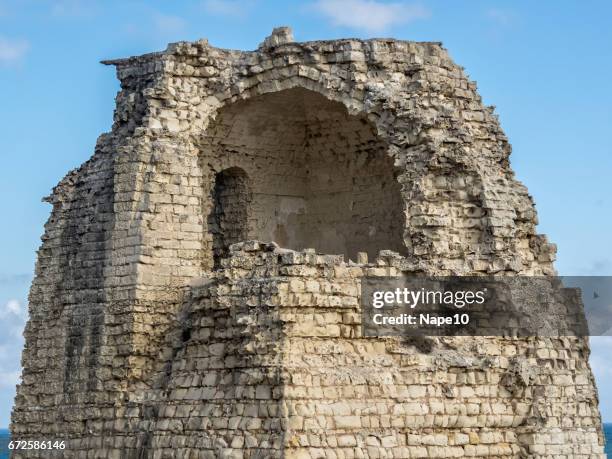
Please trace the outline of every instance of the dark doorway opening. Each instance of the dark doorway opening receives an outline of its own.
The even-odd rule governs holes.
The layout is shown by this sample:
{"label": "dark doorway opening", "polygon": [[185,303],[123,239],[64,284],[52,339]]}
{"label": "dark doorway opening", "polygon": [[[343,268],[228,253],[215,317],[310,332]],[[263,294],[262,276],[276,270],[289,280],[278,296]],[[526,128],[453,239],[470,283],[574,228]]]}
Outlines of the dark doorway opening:
{"label": "dark doorway opening", "polygon": [[208,226],[213,238],[213,263],[215,268],[219,267],[220,258],[226,256],[231,244],[248,239],[248,212],[251,195],[247,175],[243,169],[236,167],[232,167],[216,173],[212,196],[213,208],[208,218]]}

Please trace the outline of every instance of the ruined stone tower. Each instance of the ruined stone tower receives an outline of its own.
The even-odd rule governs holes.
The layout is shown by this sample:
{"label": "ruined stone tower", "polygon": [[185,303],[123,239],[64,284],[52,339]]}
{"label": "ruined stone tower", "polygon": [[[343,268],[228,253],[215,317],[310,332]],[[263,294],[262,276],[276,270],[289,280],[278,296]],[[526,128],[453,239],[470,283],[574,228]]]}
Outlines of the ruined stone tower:
{"label": "ruined stone tower", "polygon": [[155,457],[252,458],[603,457],[603,441],[587,338],[428,338],[417,341],[361,337],[359,291],[362,276],[396,276],[403,272],[451,275],[553,275],[554,246],[536,232],[535,204],[509,168],[510,146],[491,108],[483,106],[474,86],[439,43],[419,43],[385,39],[294,42],[288,28],[279,28],[253,52],[212,48],[206,40],[173,44],[163,52],[104,62],[115,66],[121,83],[112,131],[100,137],[93,157],[61,181],[47,200],[54,207],[46,225],[31,292],[22,375],[12,419],[13,439],[66,440],[66,450],[37,452],[42,457],[134,458]]}

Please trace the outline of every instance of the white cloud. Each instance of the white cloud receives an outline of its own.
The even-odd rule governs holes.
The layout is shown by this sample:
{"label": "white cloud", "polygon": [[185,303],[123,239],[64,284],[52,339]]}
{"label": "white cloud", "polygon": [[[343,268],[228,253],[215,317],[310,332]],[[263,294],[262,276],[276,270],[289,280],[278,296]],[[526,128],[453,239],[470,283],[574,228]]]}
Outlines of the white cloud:
{"label": "white cloud", "polygon": [[[9,299],[0,301],[0,396],[3,405],[6,406],[14,396],[15,387],[20,381],[21,367],[20,360],[24,343],[22,334],[27,316],[27,312],[25,306],[26,302],[13,299]],[[0,426],[7,422],[5,413],[1,413],[0,418]]]}
{"label": "white cloud", "polygon": [[254,1],[244,0],[205,0],[203,3],[204,8],[207,12],[215,15],[226,16],[237,18],[244,18],[254,6]]}
{"label": "white cloud", "polygon": [[162,33],[179,33],[185,30],[187,25],[185,20],[177,16],[160,14],[161,13],[154,13],[153,17],[153,21],[157,30]]}
{"label": "white cloud", "polygon": [[591,354],[590,359],[590,363],[595,379],[599,394],[600,409],[605,423],[612,421],[612,337],[608,336],[603,337],[598,336],[590,338]]}
{"label": "white cloud", "polygon": [[370,33],[383,32],[394,26],[405,24],[415,20],[425,18],[430,15],[429,11],[422,6],[403,2],[386,3],[374,0],[317,0],[312,6],[331,21],[333,25],[365,30]]}
{"label": "white cloud", "polygon": [[20,303],[16,300],[12,299],[7,302],[5,307],[8,312],[16,315],[20,315],[22,310]]}
{"label": "white cloud", "polygon": [[599,336],[590,338],[591,355],[590,360],[591,367],[598,383],[598,387],[612,387],[612,336]]}
{"label": "white cloud", "polygon": [[14,345],[19,346],[23,339],[23,330],[28,316],[27,309],[22,303],[15,299],[10,299],[7,302],[0,306],[0,345]]}
{"label": "white cloud", "polygon": [[26,53],[30,47],[28,41],[20,39],[11,39],[4,37],[0,37],[0,64],[9,64],[14,63],[20,60]]}
{"label": "white cloud", "polygon": [[14,299],[9,299],[0,309],[0,318],[19,318],[23,320],[27,316],[25,308],[18,300]]}

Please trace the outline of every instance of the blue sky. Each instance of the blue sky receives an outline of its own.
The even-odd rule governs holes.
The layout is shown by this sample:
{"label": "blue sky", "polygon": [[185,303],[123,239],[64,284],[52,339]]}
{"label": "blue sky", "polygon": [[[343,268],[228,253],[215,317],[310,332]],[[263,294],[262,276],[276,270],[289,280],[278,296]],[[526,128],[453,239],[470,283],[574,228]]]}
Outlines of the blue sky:
{"label": "blue sky", "polygon": [[[156,1],[0,0],[0,215],[4,215],[0,229],[0,427],[7,426],[18,371],[28,285],[31,280],[36,251],[50,207],[40,201],[68,170],[78,166],[92,154],[97,135],[110,129],[115,95],[119,87],[112,68],[99,65],[101,59],[122,57],[164,49],[168,42],[206,38],[216,47],[254,49],[275,26],[291,25],[297,40],[388,36],[415,41],[442,41],[453,57],[476,82],[486,104],[496,105],[504,129],[513,145],[512,166],[535,198],[540,219],[539,229],[559,245],[557,269],[565,275],[612,275],[612,181],[610,177],[612,170],[612,92],[609,86],[612,73],[612,3],[604,1],[427,1],[415,2],[372,0],[281,1],[231,0]],[[591,361],[597,377],[604,419],[612,422],[612,338],[592,338],[593,354]]]}

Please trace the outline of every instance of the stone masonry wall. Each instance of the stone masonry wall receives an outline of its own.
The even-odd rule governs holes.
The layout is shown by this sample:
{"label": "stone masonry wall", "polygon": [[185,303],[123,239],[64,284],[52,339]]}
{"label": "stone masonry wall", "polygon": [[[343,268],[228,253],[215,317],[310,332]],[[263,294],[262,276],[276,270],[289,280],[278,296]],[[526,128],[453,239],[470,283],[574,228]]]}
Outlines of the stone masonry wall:
{"label": "stone masonry wall", "polygon": [[[585,356],[588,351],[585,339],[422,338],[410,340],[398,338],[365,338],[360,335],[360,277],[400,275],[397,256],[391,253],[372,264],[347,264],[339,256],[318,255],[313,251],[296,252],[253,241],[235,245],[219,276],[191,289],[186,315],[167,344],[175,349],[172,361],[163,363],[154,378],[157,389],[139,409],[157,414],[135,425],[135,432],[148,430],[150,438],[139,454],[149,450],[173,455],[198,450],[201,457],[289,457],[293,458],[420,457],[594,457],[601,453],[597,398]],[[123,448],[134,447],[135,441],[123,443]]]}
{"label": "stone masonry wall", "polygon": [[[22,382],[18,387],[11,427],[13,439],[66,440],[68,449],[39,457],[330,457],[602,457],[603,439],[586,338],[504,340],[496,338],[426,339],[408,343],[389,338],[362,338],[359,333],[359,277],[411,273],[438,275],[553,275],[555,246],[536,233],[537,219],[532,199],[509,167],[510,146],[491,107],[484,107],[474,85],[439,43],[418,43],[387,39],[293,42],[288,29],[278,29],[255,52],[215,49],[205,40],[172,44],[163,52],[106,62],[115,65],[121,84],[112,132],[100,136],[93,158],[64,178],[47,200],[54,206],[45,228],[30,296],[30,318],[25,333]],[[230,200],[248,221],[224,230],[214,183],[233,167],[245,171],[247,191]],[[245,236],[268,241],[237,243],[214,264],[215,240],[222,232],[227,244]],[[369,252],[370,265],[359,252]]]}

